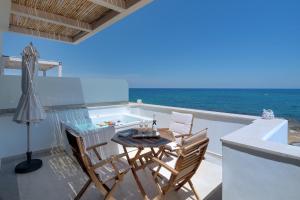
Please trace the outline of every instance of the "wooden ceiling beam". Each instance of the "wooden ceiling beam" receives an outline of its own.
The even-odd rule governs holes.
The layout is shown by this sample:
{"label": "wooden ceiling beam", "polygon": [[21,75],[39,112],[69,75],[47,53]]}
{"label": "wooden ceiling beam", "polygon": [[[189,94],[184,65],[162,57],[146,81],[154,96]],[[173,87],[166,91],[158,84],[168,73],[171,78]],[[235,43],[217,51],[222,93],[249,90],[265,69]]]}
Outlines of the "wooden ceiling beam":
{"label": "wooden ceiling beam", "polygon": [[[71,28],[78,31],[76,33],[72,32],[73,35],[65,35],[61,32],[52,32],[47,30],[42,32],[37,29],[24,26],[16,25],[12,20],[8,31],[24,34],[47,38],[47,39],[58,40],[69,43],[77,44],[117,22],[126,17],[137,10],[143,7],[154,0],[87,0],[94,3],[93,7],[98,7],[95,5],[100,5],[103,7],[109,8],[107,12],[99,14],[99,17],[93,21],[88,23],[84,22],[79,18],[78,20],[60,15],[55,14],[50,11],[45,10],[41,10],[20,5],[12,2],[11,10],[11,14],[18,16],[41,21],[46,23],[60,25],[67,28]],[[38,22],[34,22],[35,26]]]}
{"label": "wooden ceiling beam", "polygon": [[115,23],[126,17],[134,12],[139,9],[152,2],[154,0],[128,0],[130,1],[126,1],[128,7],[125,11],[120,13],[113,10],[108,11],[105,15],[96,21],[92,23],[93,31],[89,33],[83,34],[78,34],[77,36],[73,37],[74,43],[77,44],[86,39],[110,26]]}
{"label": "wooden ceiling beam", "polygon": [[125,11],[126,9],[126,4],[125,0],[88,0],[94,3],[95,4],[100,5],[102,6],[118,12],[120,13]]}
{"label": "wooden ceiling beam", "polygon": [[[103,27],[103,28],[109,25],[114,18],[115,17],[118,15],[119,15],[119,13],[113,10],[109,10],[99,19],[92,23],[93,30],[94,29],[98,29],[99,27]],[[80,33],[73,37],[73,41],[76,43],[78,42],[76,41],[81,41],[83,37],[84,38],[86,37],[91,33],[86,33],[82,32],[84,33]]]}
{"label": "wooden ceiling beam", "polygon": [[9,31],[23,34],[27,35],[31,35],[35,36],[49,39],[53,40],[57,40],[62,41],[68,43],[74,43],[73,38],[57,34],[47,33],[49,32],[43,32],[35,30],[22,27],[11,25],[9,27]]}
{"label": "wooden ceiling beam", "polygon": [[18,4],[12,3],[11,8],[11,13],[18,16],[27,17],[32,19],[39,20],[46,22],[64,26],[70,28],[83,31],[90,32],[93,30],[91,25],[87,23],[62,16],[47,12],[43,11],[33,8],[31,8],[24,6]]}

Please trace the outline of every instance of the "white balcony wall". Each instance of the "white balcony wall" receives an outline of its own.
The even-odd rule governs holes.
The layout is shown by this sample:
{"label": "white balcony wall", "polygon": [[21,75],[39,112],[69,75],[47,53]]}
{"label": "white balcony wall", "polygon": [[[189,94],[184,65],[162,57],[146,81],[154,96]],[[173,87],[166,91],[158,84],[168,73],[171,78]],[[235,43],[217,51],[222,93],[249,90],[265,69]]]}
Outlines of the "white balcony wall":
{"label": "white balcony wall", "polygon": [[[63,145],[63,136],[60,131],[60,120],[75,122],[84,121],[88,115],[88,111],[85,109],[79,109],[77,110],[58,111],[52,112],[47,112],[47,118],[43,121],[37,124],[33,124],[32,128],[31,141],[31,151],[37,151],[47,149],[58,146]],[[26,128],[25,124],[18,124],[12,121],[13,116],[11,115],[0,116],[0,128],[1,126],[0,135],[0,158],[13,156],[22,154],[26,152],[26,140],[27,142]]]}
{"label": "white balcony wall", "polygon": [[[63,141],[64,135],[60,133],[59,123],[61,120],[76,123],[89,120],[93,116],[118,113],[130,113],[151,118],[155,112],[159,127],[168,127],[171,110],[176,110],[177,112],[179,108],[174,108],[164,107],[164,109],[160,108],[160,110],[148,110],[143,108],[133,107],[129,103],[129,106],[122,106],[104,107],[84,109],[71,109],[59,111],[51,111],[47,112],[47,119],[38,124],[34,125],[32,129],[32,150],[34,151],[46,149],[60,145],[64,145]],[[197,114],[194,113],[195,119],[193,132],[203,129],[205,127],[209,127],[209,134],[210,142],[209,151],[219,155],[221,154],[220,147],[220,137],[244,126],[246,122],[245,117],[235,118],[228,119],[228,114],[222,113],[217,113],[220,115],[212,117],[211,114],[206,114],[201,111],[194,111],[195,112],[200,112]],[[0,125],[1,129],[0,134],[0,158],[22,154],[26,149],[26,127],[21,124],[17,124],[12,121],[12,114],[0,116]],[[191,112],[188,110],[184,109],[180,109],[180,111]],[[232,121],[236,119],[236,123]],[[216,120],[212,120],[213,117]]]}
{"label": "white balcony wall", "polygon": [[223,200],[278,200],[299,200],[300,194],[300,160],[287,159],[279,156],[275,156],[271,154],[264,154],[244,149],[237,149],[223,146],[223,158],[222,162],[223,168],[223,182],[222,186],[223,192]]}
{"label": "white balcony wall", "polygon": [[3,33],[0,29],[0,75],[1,77],[4,73],[4,69],[2,61],[2,53],[3,49],[2,51],[3,41]]}
{"label": "white balcony wall", "polygon": [[300,195],[300,151],[299,147],[293,146],[287,144],[288,124],[286,120],[282,119],[277,119],[269,120],[257,119],[252,124],[234,132],[222,138],[223,146],[223,156],[222,165],[223,176],[222,180],[223,200],[268,200],[280,200],[285,199],[294,200],[298,200]]}
{"label": "white balcony wall", "polygon": [[168,128],[170,123],[171,116],[171,112],[173,111],[189,113],[192,113],[194,117],[192,133],[194,133],[208,127],[208,136],[210,140],[208,148],[209,152],[222,156],[222,144],[220,138],[245,126],[251,123],[256,117],[251,116],[230,114],[214,112],[204,111],[192,109],[177,108],[175,107],[159,106],[143,104],[140,105],[136,104],[132,104],[130,111],[134,114],[145,116],[151,118],[153,117],[153,114],[155,114],[157,120],[157,124],[159,128]]}
{"label": "white balcony wall", "polygon": [[[34,151],[49,149],[59,146],[66,147],[65,133],[61,133],[61,129],[60,122],[68,122],[74,124],[87,123],[92,122],[92,117],[110,114],[115,113],[128,113],[126,106],[122,105],[117,105],[113,106],[99,108],[92,108],[72,109],[57,111],[47,111],[47,118],[42,122],[37,124],[33,124],[32,130],[32,134],[31,149]],[[13,156],[23,154],[26,150],[26,128],[25,124],[18,124],[12,121],[12,114],[0,116],[0,125],[1,129],[0,134],[0,158]]]}
{"label": "white balcony wall", "polygon": [[[123,80],[97,79],[68,78],[46,77],[41,77],[37,79],[37,91],[44,106],[50,106],[51,111],[47,111],[47,119],[38,124],[34,124],[32,130],[32,140],[31,142],[33,151],[47,149],[58,145],[61,140],[59,132],[59,120],[78,121],[82,121],[88,119],[90,114],[87,109],[66,109],[68,106],[76,104],[82,105],[89,104],[111,104],[128,101],[128,87],[127,82]],[[26,150],[26,128],[24,124],[18,124],[12,121],[13,116],[8,109],[12,109],[16,108],[19,98],[21,94],[20,77],[16,76],[1,76],[0,81],[0,158],[12,156],[24,153]],[[60,111],[53,110],[52,106],[66,106],[66,108],[62,107]]]}
{"label": "white balcony wall", "polygon": [[265,135],[265,137],[263,137],[263,140],[268,141],[284,144],[288,144],[288,137],[287,133],[288,127],[288,123],[283,124],[285,125],[280,126],[276,129],[272,131]]}
{"label": "white balcony wall", "polygon": [[[69,78],[65,77],[61,78],[57,77],[37,77],[36,83],[37,91],[40,99],[43,106],[60,106],[65,105],[88,104],[110,103],[117,102],[128,101],[128,83],[124,80],[112,79],[108,79],[74,78]],[[16,108],[18,102],[21,95],[21,76],[0,76],[0,109],[7,109]]]}

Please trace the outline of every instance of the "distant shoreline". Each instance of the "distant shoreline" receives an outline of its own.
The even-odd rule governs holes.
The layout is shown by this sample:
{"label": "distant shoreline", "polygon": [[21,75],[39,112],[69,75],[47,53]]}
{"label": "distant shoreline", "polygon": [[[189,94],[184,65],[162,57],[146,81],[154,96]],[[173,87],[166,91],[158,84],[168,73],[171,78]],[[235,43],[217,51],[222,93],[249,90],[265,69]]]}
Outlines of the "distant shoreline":
{"label": "distant shoreline", "polygon": [[294,143],[300,143],[300,122],[299,122],[296,120],[289,120],[289,133],[288,140],[289,144]]}

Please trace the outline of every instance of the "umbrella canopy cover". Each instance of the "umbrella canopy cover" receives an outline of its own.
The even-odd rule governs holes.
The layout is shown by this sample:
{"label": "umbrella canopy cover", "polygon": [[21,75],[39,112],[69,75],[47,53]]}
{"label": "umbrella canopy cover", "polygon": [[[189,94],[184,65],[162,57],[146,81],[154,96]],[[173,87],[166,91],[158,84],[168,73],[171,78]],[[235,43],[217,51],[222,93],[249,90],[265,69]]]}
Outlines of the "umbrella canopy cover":
{"label": "umbrella canopy cover", "polygon": [[38,72],[38,62],[39,54],[31,42],[22,52],[22,81],[21,85],[22,89],[22,94],[17,107],[13,120],[19,123],[38,122],[46,118],[45,112],[40,102],[35,90],[35,78]]}

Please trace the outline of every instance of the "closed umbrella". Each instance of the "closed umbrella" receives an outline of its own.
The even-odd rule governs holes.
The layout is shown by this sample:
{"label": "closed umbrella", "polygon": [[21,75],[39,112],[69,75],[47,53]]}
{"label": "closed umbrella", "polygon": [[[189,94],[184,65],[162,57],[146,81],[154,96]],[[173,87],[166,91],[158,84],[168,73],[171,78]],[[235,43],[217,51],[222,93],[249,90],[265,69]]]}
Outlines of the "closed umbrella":
{"label": "closed umbrella", "polygon": [[22,90],[22,94],[17,107],[13,120],[18,123],[25,123],[27,127],[27,160],[20,163],[16,166],[15,171],[17,173],[25,173],[34,171],[38,169],[42,166],[42,161],[38,159],[32,159],[31,157],[32,153],[30,149],[30,141],[31,127],[31,123],[36,123],[46,118],[46,115],[40,102],[35,91],[35,78],[38,72],[38,59],[39,55],[37,51],[31,42],[27,47],[25,47],[22,53],[22,81],[21,86]]}

